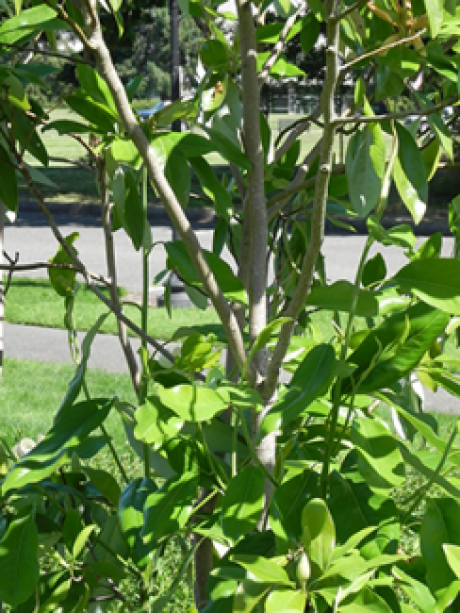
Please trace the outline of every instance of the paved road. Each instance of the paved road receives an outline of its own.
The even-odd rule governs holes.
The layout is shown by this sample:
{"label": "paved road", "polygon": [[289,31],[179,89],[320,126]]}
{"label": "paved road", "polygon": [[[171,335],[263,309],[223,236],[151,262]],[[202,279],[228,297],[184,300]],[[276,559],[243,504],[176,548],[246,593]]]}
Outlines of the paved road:
{"label": "paved road", "polygon": [[[69,362],[65,331],[48,331],[44,329],[7,325],[5,333],[5,355],[12,358],[59,362]],[[27,214],[14,226],[7,227],[5,233],[5,249],[10,255],[19,252],[20,264],[49,259],[55,251],[56,243],[48,227],[44,225],[39,215]],[[83,260],[91,270],[105,274],[102,233],[97,219],[90,218],[56,216],[62,232],[66,235],[76,231],[81,233],[76,245]],[[326,236],[324,248],[328,278],[332,281],[342,278],[352,280],[365,240],[363,236],[338,236]],[[141,287],[140,254],[133,251],[130,241],[122,232],[115,234],[115,245],[119,266],[119,283],[134,292],[139,292]],[[108,337],[99,336],[92,349],[91,367],[118,372],[125,371],[123,357],[116,340]],[[445,394],[433,395],[427,391],[427,407],[460,412],[460,401]],[[400,249],[380,247],[390,273],[395,272],[407,261]],[[150,259],[151,279],[164,267],[165,260],[163,249],[160,245],[154,248]],[[152,228],[153,242],[169,240],[171,236],[171,227],[158,225]],[[198,229],[199,239],[205,248],[210,248],[213,232],[209,229]],[[452,248],[452,240],[446,237],[443,244],[443,253],[447,256]],[[44,276],[44,271],[37,271],[29,275]]]}

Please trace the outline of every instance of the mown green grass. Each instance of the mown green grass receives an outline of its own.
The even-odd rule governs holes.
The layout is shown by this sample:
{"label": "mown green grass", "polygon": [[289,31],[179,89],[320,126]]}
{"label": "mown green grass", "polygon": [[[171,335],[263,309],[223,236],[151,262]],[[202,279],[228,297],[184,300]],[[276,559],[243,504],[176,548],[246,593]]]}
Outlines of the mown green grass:
{"label": "mown green grass", "polygon": [[[7,322],[21,324],[55,328],[65,328],[64,319],[65,312],[64,299],[56,294],[47,279],[14,277],[5,299],[5,318]],[[197,308],[173,309],[171,319],[165,308],[155,308],[151,307],[148,314],[148,333],[156,339],[170,340],[177,328],[184,326],[192,326],[218,323],[217,315],[212,307],[203,312]],[[74,310],[74,325],[77,330],[89,330],[100,315],[106,312],[107,308],[86,286],[82,286],[77,293]],[[140,311],[138,307],[126,304],[124,309],[126,315],[139,327],[141,323]],[[116,317],[112,314],[105,321],[100,331],[107,334],[117,334]],[[126,291],[121,291],[122,298],[127,299]],[[104,293],[108,295],[107,290],[103,289]]]}

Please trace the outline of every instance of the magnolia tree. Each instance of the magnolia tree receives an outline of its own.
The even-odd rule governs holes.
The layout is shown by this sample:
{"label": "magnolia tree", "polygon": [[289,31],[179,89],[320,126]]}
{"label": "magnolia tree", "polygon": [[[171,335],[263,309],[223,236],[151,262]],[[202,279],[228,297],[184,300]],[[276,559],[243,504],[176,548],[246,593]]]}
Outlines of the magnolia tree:
{"label": "magnolia tree", "polygon": [[[21,176],[37,201],[59,245],[50,248],[49,278],[64,301],[70,333],[77,275],[117,317],[119,337],[138,402],[133,405],[120,398],[93,398],[85,377],[91,344],[105,316],[96,321],[82,344],[79,364],[48,434],[34,447],[2,449],[10,465],[1,485],[0,560],[0,600],[14,611],[160,611],[168,607],[182,578],[194,582],[194,610],[210,612],[457,611],[460,603],[460,482],[453,476],[460,466],[455,430],[441,438],[407,382],[414,373],[430,388],[441,386],[460,397],[460,361],[456,356],[456,331],[460,309],[460,260],[440,257],[441,237],[435,234],[417,249],[410,225],[384,229],[381,222],[392,182],[416,224],[422,220],[428,203],[428,183],[444,155],[452,160],[452,141],[443,108],[457,104],[460,8],[456,0],[330,0],[237,2],[235,15],[219,12],[219,2],[181,0],[181,10],[195,19],[205,35],[200,58],[206,70],[192,101],[176,102],[141,122],[130,106],[141,78],[124,86],[116,72],[101,29],[99,11],[111,11],[123,36],[120,2],[34,0],[26,9],[16,0],[10,17],[0,25],[0,126],[1,198],[11,219],[17,208],[17,176]],[[39,165],[49,164],[41,133],[52,129],[80,140],[95,159],[108,270],[90,272],[78,254],[78,236],[63,237],[42,197]],[[146,214],[146,189],[149,181],[181,239],[165,243],[167,270],[180,276],[193,302],[204,310],[210,302],[220,320],[220,326],[179,329],[180,352],[174,356],[147,334],[148,256],[153,244]],[[283,58],[283,47],[297,36],[306,54],[320,42],[327,47],[324,84],[318,108],[275,136],[258,103],[261,87],[269,78],[301,78],[301,71]],[[46,65],[33,63],[38,39],[68,29],[81,41],[92,64],[77,60],[79,86],[64,102],[73,111],[72,120],[50,121],[47,111],[24,92],[27,82],[45,88]],[[330,283],[321,253],[326,218],[347,228],[347,217],[366,219],[368,235],[354,280]],[[143,258],[142,325],[138,327],[124,315],[117,291],[117,265],[113,245],[113,232],[126,232]],[[217,214],[212,251],[202,249],[186,215],[192,169]],[[127,442],[139,456],[142,470],[130,474],[105,428],[107,417],[115,412],[123,422]],[[159,592],[164,552],[171,541],[183,549],[166,591]],[[354,105],[338,116],[333,97],[342,83],[355,82]],[[384,245],[402,248],[408,263],[394,275],[387,274]],[[228,163],[233,180],[219,178],[205,156],[215,151]],[[345,165],[335,163],[334,142],[339,134],[349,135]],[[456,238],[460,238],[460,202],[450,204],[450,226]],[[112,454],[116,474],[97,466],[101,449]],[[307,152],[301,137],[313,126],[320,137]],[[186,133],[173,133],[167,127],[179,118],[192,127]],[[132,350],[127,328],[143,341],[138,358]],[[402,112],[396,101],[410,97],[413,108]],[[385,423],[384,405],[392,406],[393,425]],[[376,102],[385,101],[387,114],[375,115]],[[233,261],[232,267],[220,256],[225,245]],[[408,125],[408,114],[427,118]],[[33,168],[25,162],[25,153],[36,158]],[[264,25],[268,13],[276,13],[276,20]]]}

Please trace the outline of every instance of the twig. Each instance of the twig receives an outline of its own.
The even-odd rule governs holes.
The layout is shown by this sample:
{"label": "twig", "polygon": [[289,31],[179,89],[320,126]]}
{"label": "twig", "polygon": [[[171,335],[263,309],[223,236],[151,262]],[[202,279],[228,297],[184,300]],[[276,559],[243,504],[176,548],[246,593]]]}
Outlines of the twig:
{"label": "twig", "polygon": [[17,252],[16,251],[14,261],[3,249],[3,254],[5,258],[9,261],[10,265],[6,282],[4,288],[3,292],[3,296],[4,298],[7,294],[11,283],[13,272],[17,263],[19,259],[19,252]]}
{"label": "twig", "polygon": [[[75,266],[71,264],[38,261],[28,264],[11,263],[7,265],[5,264],[0,264],[0,270],[19,272],[23,272],[31,270],[35,270],[44,268],[51,269],[60,269],[74,271],[81,274],[81,270]],[[109,287],[112,285],[112,281],[96,273],[87,270],[88,276],[94,280],[99,282]],[[12,261],[4,250],[3,253],[10,263]]]}
{"label": "twig", "polygon": [[[60,53],[47,50],[40,49],[33,47],[30,51],[36,54],[63,59],[77,63],[86,64],[92,64],[88,61],[83,59],[76,56],[69,56],[65,54]],[[3,47],[10,48],[21,51],[26,50],[23,46],[16,45],[10,43],[0,42],[0,46]]]}
{"label": "twig", "polygon": [[61,162],[73,165],[80,167],[94,175],[96,173],[95,169],[90,166],[82,161],[63,157],[57,156],[49,156],[48,160],[56,162]]}
{"label": "twig", "polygon": [[387,51],[394,48],[416,40],[426,33],[426,27],[413,35],[399,39],[395,41],[365,54],[359,56],[355,58],[346,64],[341,67],[341,72],[346,72],[353,66],[363,61]]}

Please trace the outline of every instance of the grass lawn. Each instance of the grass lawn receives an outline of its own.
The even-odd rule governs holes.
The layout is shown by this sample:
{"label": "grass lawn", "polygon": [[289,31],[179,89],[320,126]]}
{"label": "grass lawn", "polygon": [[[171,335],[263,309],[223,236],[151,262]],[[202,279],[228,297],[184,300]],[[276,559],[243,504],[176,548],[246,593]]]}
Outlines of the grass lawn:
{"label": "grass lawn", "polygon": [[[55,293],[47,279],[13,277],[12,282],[5,299],[5,318],[7,322],[19,324],[33,325],[56,328],[64,328],[64,300]],[[202,311],[196,308],[174,309],[170,319],[165,308],[150,308],[149,312],[148,325],[148,333],[156,339],[170,340],[178,327],[209,324],[218,324],[218,319],[216,313],[212,308]],[[74,313],[75,326],[79,330],[88,330],[94,323],[99,315],[105,313],[107,309],[91,291],[82,285],[77,295]],[[114,315],[110,315],[104,323],[100,332],[110,334],[117,334],[116,320]],[[140,311],[136,306],[126,305],[125,310],[127,316],[140,326]],[[121,290],[122,295],[127,293]]]}

